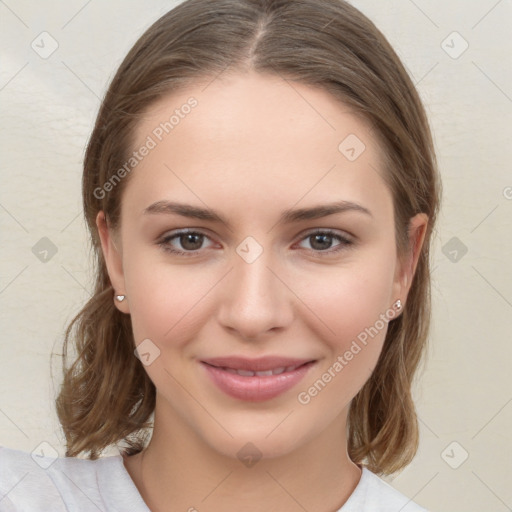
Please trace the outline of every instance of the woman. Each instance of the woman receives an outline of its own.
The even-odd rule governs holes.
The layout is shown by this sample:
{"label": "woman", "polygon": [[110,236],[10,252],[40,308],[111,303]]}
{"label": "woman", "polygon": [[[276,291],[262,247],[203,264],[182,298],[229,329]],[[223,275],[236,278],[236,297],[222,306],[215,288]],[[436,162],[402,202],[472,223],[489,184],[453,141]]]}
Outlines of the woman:
{"label": "woman", "polygon": [[[195,510],[424,511],[378,477],[401,470],[413,459],[418,443],[418,425],[410,388],[427,340],[430,315],[429,247],[439,205],[440,187],[429,126],[417,92],[390,44],[367,18],[342,0],[188,0],[160,18],[137,42],[122,63],[105,96],[86,153],[83,178],[84,210],[97,260],[95,294],[69,326],[65,344],[74,343],[77,359],[66,369],[56,408],[67,440],[67,458],[59,459],[0,449],[0,510]],[[122,455],[97,458],[111,445],[120,447]]]}

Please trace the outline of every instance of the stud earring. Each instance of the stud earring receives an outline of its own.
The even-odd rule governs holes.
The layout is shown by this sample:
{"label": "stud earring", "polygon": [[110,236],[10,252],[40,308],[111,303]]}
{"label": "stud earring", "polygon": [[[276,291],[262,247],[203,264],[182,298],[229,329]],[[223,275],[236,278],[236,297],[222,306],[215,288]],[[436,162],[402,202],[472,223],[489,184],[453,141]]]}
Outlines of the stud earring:
{"label": "stud earring", "polygon": [[125,299],[125,295],[116,295],[115,297],[117,301],[121,302]]}
{"label": "stud earring", "polygon": [[402,309],[402,304],[400,299],[398,299],[393,305],[394,308],[399,311],[400,310]]}

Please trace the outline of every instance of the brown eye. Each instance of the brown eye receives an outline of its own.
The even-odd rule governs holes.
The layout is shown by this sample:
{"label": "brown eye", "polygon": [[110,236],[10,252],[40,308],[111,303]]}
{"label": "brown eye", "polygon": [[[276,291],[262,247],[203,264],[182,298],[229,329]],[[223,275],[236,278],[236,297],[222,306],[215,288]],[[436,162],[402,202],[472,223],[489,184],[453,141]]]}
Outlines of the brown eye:
{"label": "brown eye", "polygon": [[178,235],[178,238],[182,247],[187,250],[195,250],[200,249],[204,237],[200,234],[196,233],[187,233]]}
{"label": "brown eye", "polygon": [[209,239],[205,234],[194,231],[180,231],[165,236],[157,243],[164,251],[179,255],[190,256],[194,256],[202,247],[205,239]]}
{"label": "brown eye", "polygon": [[[324,255],[331,255],[338,252],[351,245],[353,242],[343,235],[342,235],[331,230],[318,230],[308,234],[302,240],[309,240],[310,250],[322,256]],[[333,241],[336,240],[339,242],[333,246]]]}

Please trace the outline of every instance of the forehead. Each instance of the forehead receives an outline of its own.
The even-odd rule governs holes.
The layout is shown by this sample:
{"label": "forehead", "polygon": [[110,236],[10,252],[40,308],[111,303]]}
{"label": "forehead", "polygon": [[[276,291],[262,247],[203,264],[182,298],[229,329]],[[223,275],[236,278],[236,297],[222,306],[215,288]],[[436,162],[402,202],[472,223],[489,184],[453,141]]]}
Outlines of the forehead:
{"label": "forehead", "polygon": [[221,206],[239,201],[240,206],[257,210],[272,209],[273,205],[290,206],[298,202],[312,204],[324,200],[344,199],[368,203],[389,210],[391,197],[382,177],[383,172],[378,142],[364,120],[324,90],[273,76],[252,73],[226,76],[199,83],[163,97],[144,114],[136,130],[134,150],[151,140],[151,148],[135,167],[125,194],[126,200],[143,209],[152,201],[178,197]]}

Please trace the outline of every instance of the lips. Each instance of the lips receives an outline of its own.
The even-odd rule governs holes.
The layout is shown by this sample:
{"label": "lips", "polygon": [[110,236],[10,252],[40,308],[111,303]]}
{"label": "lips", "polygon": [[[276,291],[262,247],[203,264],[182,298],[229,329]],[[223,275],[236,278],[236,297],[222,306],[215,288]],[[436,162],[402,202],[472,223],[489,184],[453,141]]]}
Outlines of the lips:
{"label": "lips", "polygon": [[[290,358],[278,356],[267,356],[255,359],[251,359],[240,357],[230,356],[232,357],[221,357],[206,359],[202,362],[219,368],[251,372],[276,372],[275,375],[285,371],[290,371],[313,360],[311,359],[304,359]],[[269,373],[265,375],[270,375]]]}
{"label": "lips", "polygon": [[280,367],[262,371],[253,371],[249,370],[237,369],[226,367],[220,367],[221,369],[231,373],[237,374],[241,376],[263,376],[278,375],[284,372],[290,372],[303,365],[293,365],[286,367]]}
{"label": "lips", "polygon": [[294,359],[282,357],[267,357],[256,359],[249,359],[237,357],[207,359],[201,363],[211,381],[222,391],[233,398],[253,402],[269,400],[294,387],[310,370],[314,365],[316,361],[307,359]]}

